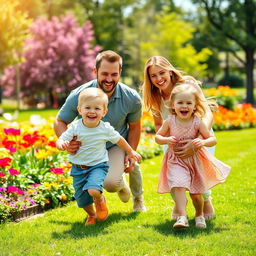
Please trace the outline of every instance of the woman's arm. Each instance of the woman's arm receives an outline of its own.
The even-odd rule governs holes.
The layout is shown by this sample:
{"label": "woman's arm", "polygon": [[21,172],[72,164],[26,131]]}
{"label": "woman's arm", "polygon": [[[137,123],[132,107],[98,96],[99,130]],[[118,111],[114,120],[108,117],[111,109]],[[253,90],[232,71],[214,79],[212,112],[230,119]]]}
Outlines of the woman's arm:
{"label": "woman's arm", "polygon": [[205,97],[201,88],[198,84],[194,83],[193,84],[195,87],[200,97],[205,100],[204,107],[205,105],[206,112],[202,119],[206,125],[209,130],[211,129],[213,121],[213,115],[211,110],[209,106]]}
{"label": "woman's arm", "polygon": [[154,124],[155,128],[155,131],[158,132],[158,131],[162,125],[163,124],[163,120],[159,112],[158,115],[153,115]]}

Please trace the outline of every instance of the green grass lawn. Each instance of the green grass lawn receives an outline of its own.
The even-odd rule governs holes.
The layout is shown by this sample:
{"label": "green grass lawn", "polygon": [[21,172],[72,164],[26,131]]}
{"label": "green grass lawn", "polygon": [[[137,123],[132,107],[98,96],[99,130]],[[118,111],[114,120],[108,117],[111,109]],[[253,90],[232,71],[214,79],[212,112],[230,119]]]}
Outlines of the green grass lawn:
{"label": "green grass lawn", "polygon": [[48,211],[43,216],[18,223],[8,223],[0,226],[0,256],[47,256],[51,255],[76,256],[101,256],[165,256],[238,256],[256,255],[256,227],[255,206],[256,198],[255,194],[256,162],[255,158],[256,146],[256,129],[216,132],[218,140],[216,155],[219,159],[232,166],[232,170],[227,182],[213,189],[213,201],[216,213],[216,219],[207,223],[208,227],[204,231],[194,228],[194,211],[190,199],[188,206],[188,216],[190,220],[190,228],[183,231],[175,231],[171,228],[174,222],[170,218],[173,202],[168,194],[160,195],[156,193],[159,172],[162,156],[146,161],[141,164],[144,179],[145,201],[148,211],[144,213],[133,213],[131,200],[126,204],[120,202],[116,193],[106,193],[107,200],[110,212],[109,218],[104,222],[92,227],[84,227],[85,213],[72,202],[68,206]]}

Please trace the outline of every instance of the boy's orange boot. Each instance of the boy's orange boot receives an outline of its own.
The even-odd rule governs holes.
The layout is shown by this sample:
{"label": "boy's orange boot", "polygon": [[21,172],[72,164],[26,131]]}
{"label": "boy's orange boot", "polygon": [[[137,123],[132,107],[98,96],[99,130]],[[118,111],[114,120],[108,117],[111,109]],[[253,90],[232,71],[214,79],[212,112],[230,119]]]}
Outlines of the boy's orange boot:
{"label": "boy's orange boot", "polygon": [[96,216],[91,216],[89,214],[85,223],[85,226],[94,225],[95,224],[97,219]]}
{"label": "boy's orange boot", "polygon": [[107,219],[108,215],[108,209],[106,204],[106,200],[104,196],[102,194],[102,199],[100,200],[94,200],[94,202],[96,210],[97,219],[101,221],[105,221],[103,220]]}

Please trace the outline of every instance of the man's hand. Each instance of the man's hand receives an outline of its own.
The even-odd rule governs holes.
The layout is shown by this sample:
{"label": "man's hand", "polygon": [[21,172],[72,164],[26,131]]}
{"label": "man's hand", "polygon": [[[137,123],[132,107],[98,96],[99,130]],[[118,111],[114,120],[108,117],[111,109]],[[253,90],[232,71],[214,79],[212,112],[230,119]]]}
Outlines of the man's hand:
{"label": "man's hand", "polygon": [[77,136],[74,136],[72,140],[70,142],[66,150],[67,150],[69,154],[76,154],[76,153],[80,147],[81,146],[81,142],[79,141],[77,141]]}

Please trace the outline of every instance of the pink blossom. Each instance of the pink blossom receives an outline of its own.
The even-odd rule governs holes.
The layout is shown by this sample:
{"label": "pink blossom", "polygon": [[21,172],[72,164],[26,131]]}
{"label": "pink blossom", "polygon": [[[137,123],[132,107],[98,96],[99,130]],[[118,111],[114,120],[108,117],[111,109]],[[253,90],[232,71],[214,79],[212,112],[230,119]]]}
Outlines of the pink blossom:
{"label": "pink blossom", "polygon": [[11,147],[6,148],[10,151],[11,154],[17,152],[17,149],[13,147],[9,146]]}
{"label": "pink blossom", "polygon": [[8,186],[7,191],[7,193],[13,193],[20,194],[24,194],[24,191],[20,190],[18,187],[14,186]]}
{"label": "pink blossom", "polygon": [[57,175],[65,173],[64,172],[62,168],[51,168],[50,171],[51,172]]}
{"label": "pink blossom", "polygon": [[8,135],[19,136],[20,134],[20,129],[10,128],[6,129],[5,127],[4,130],[4,131],[6,135]]}
{"label": "pink blossom", "polygon": [[8,170],[11,175],[18,175],[21,173],[19,172],[15,169],[11,168]]}
{"label": "pink blossom", "polygon": [[0,172],[0,177],[2,178],[6,176],[3,172]]}

